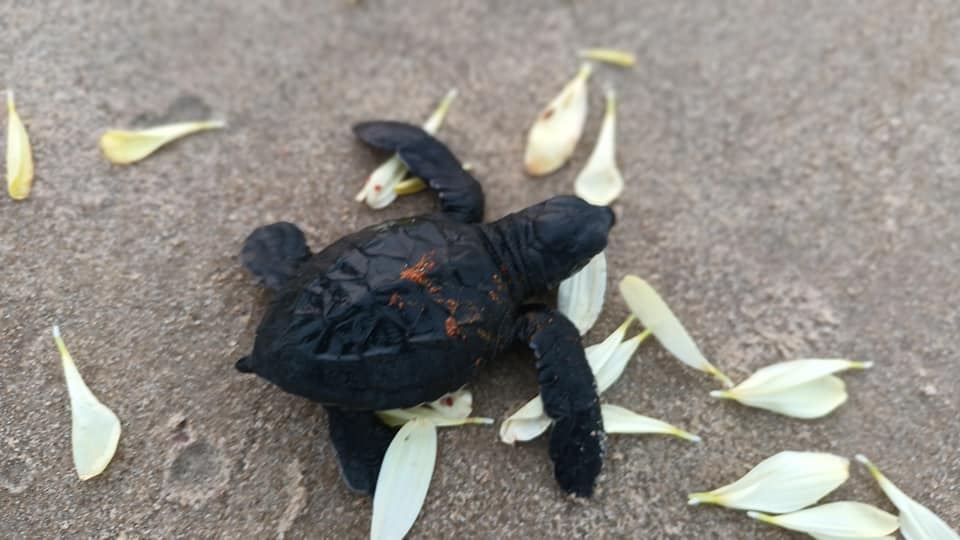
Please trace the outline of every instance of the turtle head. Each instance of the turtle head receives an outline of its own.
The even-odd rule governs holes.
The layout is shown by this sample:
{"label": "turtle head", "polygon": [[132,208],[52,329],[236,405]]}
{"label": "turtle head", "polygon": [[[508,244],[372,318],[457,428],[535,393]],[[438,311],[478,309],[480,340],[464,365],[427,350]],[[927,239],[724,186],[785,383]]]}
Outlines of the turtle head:
{"label": "turtle head", "polygon": [[606,247],[608,234],[615,222],[615,216],[612,210],[605,206],[594,206],[575,196],[559,196],[550,199],[533,208],[540,211],[531,213],[534,237],[539,245],[539,251],[554,264],[569,267],[572,262],[574,266],[582,267],[595,255]]}
{"label": "turtle head", "polygon": [[610,208],[603,206],[594,206],[575,196],[557,196],[527,209],[520,213],[526,217],[528,246],[523,246],[523,264],[531,293],[552,289],[563,280],[587,264],[592,258],[606,247],[608,234],[615,223],[615,215]]}

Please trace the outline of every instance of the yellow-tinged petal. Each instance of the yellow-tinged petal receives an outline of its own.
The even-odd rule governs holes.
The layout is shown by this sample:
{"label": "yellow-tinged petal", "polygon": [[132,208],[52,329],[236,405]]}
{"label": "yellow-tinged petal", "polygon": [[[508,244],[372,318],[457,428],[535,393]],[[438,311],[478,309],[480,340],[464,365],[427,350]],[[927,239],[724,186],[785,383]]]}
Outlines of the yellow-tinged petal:
{"label": "yellow-tinged petal", "polygon": [[[410,177],[401,181],[394,186],[394,190],[397,195],[407,195],[416,193],[426,189],[429,187],[421,178],[415,177]],[[472,166],[469,162],[462,165],[463,170],[468,171],[472,170]],[[363,199],[357,198],[358,202]]]}
{"label": "yellow-tinged petal", "polygon": [[603,306],[607,277],[607,266],[605,254],[601,251],[585,266],[575,274],[562,281],[558,288],[557,299],[557,309],[570,319],[582,335],[592,328],[599,316]]}
{"label": "yellow-tinged petal", "polygon": [[[380,209],[384,208],[393,202],[397,196],[396,186],[402,182],[407,173],[407,168],[402,162],[397,155],[394,155],[375,170],[366,180],[363,187],[354,199],[358,202],[366,202],[368,206],[374,209]],[[441,125],[452,103],[457,95],[457,89],[451,89],[444,97],[438,106],[422,126],[424,130],[434,135]]]}
{"label": "yellow-tinged petal", "polygon": [[417,193],[424,190],[429,186],[421,179],[417,177],[411,177],[401,181],[394,186],[394,192],[398,195],[407,195]]}
{"label": "yellow-tinged petal", "polygon": [[729,390],[711,392],[711,396],[735,400],[745,405],[769,410],[792,417],[807,419],[822,417],[831,412],[846,401],[847,395],[844,382],[831,374],[852,369],[865,369],[871,367],[872,363],[858,362],[841,359],[803,359],[775,364],[760,369],[742,383]]}
{"label": "yellow-tinged petal", "polygon": [[592,372],[595,376],[600,372],[619,346],[624,340],[627,331],[636,319],[634,315],[630,314],[619,327],[600,343],[589,346],[585,348],[585,354]]}
{"label": "yellow-tinged petal", "polygon": [[824,377],[782,389],[777,392],[739,395],[733,391],[714,391],[709,394],[714,397],[735,400],[747,406],[764,409],[787,416],[803,419],[811,419],[823,417],[845,403],[848,397],[844,382],[836,376],[829,375]]}
{"label": "yellow-tinged petal", "polygon": [[16,200],[22,200],[28,197],[31,189],[34,175],[34,169],[31,148],[28,135],[16,109],[12,90],[7,90],[8,117],[6,159],[7,186],[9,196]]}
{"label": "yellow-tinged petal", "polygon": [[608,48],[588,48],[580,51],[580,55],[583,59],[603,62],[612,64],[623,67],[632,67],[636,60],[633,54],[625,51]]}
{"label": "yellow-tinged petal", "polygon": [[897,517],[865,503],[846,501],[840,501],[826,504],[786,514],[773,516],[755,512],[748,512],[749,517],[774,525],[788,529],[809,534],[852,539],[875,538],[894,532],[900,526]]}
{"label": "yellow-tinged petal", "polygon": [[555,171],[565,164],[572,154],[581,136],[587,113],[588,93],[586,82],[592,71],[590,64],[584,63],[578,73],[542,111],[529,131],[524,160],[525,171],[532,176],[542,176]]}
{"label": "yellow-tinged petal", "polygon": [[102,135],[99,142],[101,149],[108,160],[115,164],[129,164],[142,160],[163,146],[180,138],[197,132],[223,128],[226,124],[221,121],[202,121],[198,122],[187,122],[164,125],[141,130],[109,130]]}
{"label": "yellow-tinged petal", "polygon": [[886,495],[899,511],[901,533],[906,540],[960,540],[960,535],[939,517],[927,508],[908,496],[894,484],[871,462],[864,455],[857,455],[856,459],[865,465],[877,481]]}
{"label": "yellow-tinged petal", "polygon": [[407,423],[399,430],[386,451],[378,478],[373,501],[373,511],[370,538],[374,540],[403,538],[414,524],[425,499],[435,466],[437,447],[436,425],[428,419],[418,418]]}
{"label": "yellow-tinged petal", "polygon": [[849,475],[849,460],[827,453],[784,451],[764,460],[737,481],[709,492],[688,494],[689,504],[694,505],[702,503],[713,504],[739,509],[778,513],[795,511],[815,503],[845,482]]}
{"label": "yellow-tinged petal", "polygon": [[843,359],[802,359],[798,360],[777,363],[760,369],[743,382],[728,391],[740,395],[751,395],[773,393],[833,374],[852,369],[869,369],[873,363],[852,361]]}
{"label": "yellow-tinged petal", "polygon": [[619,406],[604,403],[601,407],[604,429],[609,434],[666,434],[682,438],[689,441],[700,442],[701,438],[696,435],[689,433],[663,421],[640,415]]}
{"label": "yellow-tinged petal", "polygon": [[628,275],[620,282],[620,290],[629,308],[637,317],[643,326],[649,329],[661,344],[665,348],[676,358],[687,365],[710,374],[727,386],[733,387],[731,380],[710,363],[703,355],[693,340],[673,313],[657,292],[644,280],[636,276]]}
{"label": "yellow-tinged petal", "polygon": [[595,147],[586,164],[575,181],[575,193],[581,198],[592,204],[601,206],[608,205],[614,201],[622,191],[624,186],[624,180],[617,166],[615,154],[616,110],[616,100],[614,92],[611,88],[606,94],[606,112]]}
{"label": "yellow-tinged petal", "polygon": [[53,336],[60,353],[70,400],[72,419],[72,450],[75,469],[80,480],[86,480],[98,475],[107,467],[115,453],[121,432],[121,426],[118,417],[97,399],[84,382],[62,338],[58,326],[53,326]]}

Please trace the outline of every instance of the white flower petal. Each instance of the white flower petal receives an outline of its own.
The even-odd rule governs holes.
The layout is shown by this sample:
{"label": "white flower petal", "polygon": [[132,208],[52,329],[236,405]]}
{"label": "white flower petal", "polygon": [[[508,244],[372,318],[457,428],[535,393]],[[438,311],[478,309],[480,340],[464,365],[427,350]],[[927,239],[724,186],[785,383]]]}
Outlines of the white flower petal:
{"label": "white flower petal", "polygon": [[372,540],[403,538],[413,525],[423,505],[435,466],[437,447],[436,426],[428,419],[418,418],[407,423],[399,430],[386,451],[378,478],[373,501],[373,511],[370,536]]}
{"label": "white flower petal", "polygon": [[429,403],[428,406],[432,408],[444,416],[452,418],[465,418],[469,416],[472,411],[472,393],[468,390],[462,389],[455,392],[449,393],[437,400]]}
{"label": "white flower petal", "polygon": [[702,503],[715,504],[732,508],[778,513],[795,511],[815,503],[842,484],[849,477],[849,461],[844,458],[826,453],[784,451],[764,460],[735,482],[709,492],[689,494],[689,503],[693,505]]}
{"label": "white flower petal", "polygon": [[872,367],[872,363],[859,362],[842,359],[803,359],[778,363],[760,369],[743,382],[728,391],[740,395],[773,393],[817,379],[843,371],[851,369],[865,369]]}
{"label": "white flower petal", "polygon": [[612,385],[622,374],[627,364],[639,346],[650,334],[649,330],[647,330],[630,339],[620,343],[595,375],[597,389],[598,393],[602,393]]}
{"label": "white flower petal", "polygon": [[378,417],[385,423],[391,426],[400,426],[416,418],[426,418],[432,420],[436,426],[456,426],[468,424],[492,424],[494,419],[481,417],[469,417],[472,410],[472,395],[469,390],[463,389],[446,395],[435,401],[415,407],[404,409],[392,409],[377,412]]}
{"label": "white flower petal", "polygon": [[585,355],[592,372],[596,376],[610,359],[620,344],[623,342],[626,332],[632,323],[636,320],[635,316],[629,315],[619,327],[600,343],[589,346],[585,348]]}
{"label": "white flower petal", "polygon": [[595,147],[586,164],[575,180],[575,192],[578,196],[591,204],[601,206],[608,205],[620,195],[624,186],[624,180],[617,166],[615,154],[616,118],[616,98],[612,89],[607,91],[605,116]]}
{"label": "white flower petal", "polygon": [[894,532],[899,526],[898,518],[871,505],[858,502],[839,501],[787,514],[772,516],[755,512],[748,512],[749,517],[774,525],[803,533],[855,539],[877,537]]}
{"label": "white flower petal", "polygon": [[857,455],[856,459],[866,466],[877,481],[883,491],[900,512],[900,521],[901,533],[906,540],[960,540],[960,535],[939,517],[927,508],[908,496],[882,474],[880,470],[863,455]]}
{"label": "white flower petal", "polygon": [[620,290],[629,308],[638,318],[644,327],[650,329],[661,345],[680,361],[695,369],[711,374],[727,386],[732,386],[730,379],[710,363],[704,356],[676,317],[656,291],[644,280],[636,276],[628,275],[620,282]]}
{"label": "white flower petal", "polygon": [[727,391],[714,391],[709,394],[714,397],[734,400],[749,406],[764,409],[787,416],[803,419],[811,419],[823,417],[845,403],[848,397],[844,382],[836,376],[830,375],[809,381],[791,387],[786,387],[778,392],[737,394],[734,389]]}
{"label": "white flower petal", "polygon": [[619,406],[604,403],[601,407],[604,428],[607,434],[664,434],[676,436],[690,441],[697,442],[701,441],[700,437],[682,430],[663,421],[640,415]]}
{"label": "white flower petal", "polygon": [[6,157],[6,177],[9,196],[16,200],[22,200],[28,197],[33,182],[34,170],[31,148],[28,135],[20,117],[16,110],[12,90],[7,90],[8,121]]}
{"label": "white flower petal", "polygon": [[605,254],[601,251],[577,273],[562,281],[558,288],[557,299],[557,304],[559,311],[569,318],[574,324],[582,336],[591,329],[600,315],[603,305],[606,286],[607,266]]}
{"label": "white flower petal", "polygon": [[[407,168],[395,154],[375,170],[366,180],[363,187],[354,199],[358,202],[366,202],[368,206],[374,209],[382,209],[392,203],[397,197],[396,186],[402,182],[407,173]],[[421,127],[430,134],[435,134],[441,125],[453,101],[457,95],[457,89],[452,89],[447,93],[433,113]]]}
{"label": "white flower petal", "polygon": [[578,73],[544,109],[538,116],[529,132],[524,160],[526,173],[535,176],[542,176],[555,171],[565,164],[572,154],[581,136],[587,113],[588,93],[586,82],[592,71],[590,64],[584,64]]}
{"label": "white flower petal", "polygon": [[539,395],[528,402],[515,413],[506,419],[500,426],[499,435],[502,442],[511,445],[518,441],[523,442],[536,438],[548,429],[552,421],[544,412],[542,401]]}
{"label": "white flower petal", "polygon": [[817,540],[897,540],[892,536],[833,536],[826,534],[811,534],[811,536]]}
{"label": "white flower petal", "polygon": [[105,469],[112,459],[117,448],[121,430],[119,417],[99,401],[84,382],[60,334],[58,326],[53,326],[53,336],[60,353],[70,400],[72,419],[72,449],[74,464],[78,477],[83,481],[98,475]]}
{"label": "white flower petal", "polygon": [[406,409],[395,409],[379,411],[376,412],[377,416],[386,424],[392,427],[401,426],[417,418],[430,419],[437,427],[442,427],[459,426],[471,424],[479,424],[488,425],[493,423],[493,419],[484,417],[449,417],[432,408],[425,405]]}
{"label": "white flower petal", "polygon": [[225,124],[221,121],[203,121],[178,123],[153,127],[148,129],[131,131],[121,130],[109,130],[102,135],[99,142],[102,151],[109,161],[116,164],[130,164],[143,159],[170,142],[191,134],[202,131],[223,128]]}

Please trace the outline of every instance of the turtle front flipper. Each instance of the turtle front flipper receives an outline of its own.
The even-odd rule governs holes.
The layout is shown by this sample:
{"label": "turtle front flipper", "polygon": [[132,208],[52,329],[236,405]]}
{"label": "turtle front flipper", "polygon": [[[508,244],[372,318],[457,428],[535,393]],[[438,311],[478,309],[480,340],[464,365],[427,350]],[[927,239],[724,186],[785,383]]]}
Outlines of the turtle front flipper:
{"label": "turtle front flipper", "polygon": [[262,280],[265,286],[275,290],[280,288],[295,275],[299,266],[311,256],[303,232],[296,226],[287,222],[279,222],[257,228],[245,240],[240,257],[241,262],[249,271]]}
{"label": "turtle front flipper", "polygon": [[605,436],[595,381],[585,356],[578,330],[563,314],[542,306],[529,307],[520,320],[518,337],[529,345],[537,359],[538,380],[545,413],[553,420],[550,442],[550,457],[554,464],[555,477],[563,489],[577,496],[586,497],[591,496],[602,465]]}
{"label": "turtle front flipper", "polygon": [[382,423],[372,411],[357,411],[325,406],[328,416],[330,438],[335,448],[342,476],[348,487],[352,490],[373,495],[384,455],[395,434],[395,430]]}
{"label": "turtle front flipper", "polygon": [[480,222],[483,218],[484,208],[484,195],[480,185],[463,167],[454,155],[445,145],[422,129],[416,126],[399,122],[381,121],[359,123],[352,128],[357,137],[372,146],[385,150],[396,152],[412,174],[423,179],[431,189],[437,192],[440,199],[442,212],[459,221],[470,223]]}

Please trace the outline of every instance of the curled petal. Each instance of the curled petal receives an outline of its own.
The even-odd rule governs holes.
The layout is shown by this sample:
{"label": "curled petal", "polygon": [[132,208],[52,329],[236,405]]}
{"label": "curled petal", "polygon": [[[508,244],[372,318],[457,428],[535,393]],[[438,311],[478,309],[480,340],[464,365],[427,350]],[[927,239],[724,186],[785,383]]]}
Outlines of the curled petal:
{"label": "curled petal", "polygon": [[682,430],[663,421],[640,415],[621,407],[604,403],[601,408],[604,428],[608,434],[663,434],[672,435],[693,442],[701,442],[701,437]]}
{"label": "curled petal", "polygon": [[875,538],[894,532],[899,526],[898,518],[871,505],[858,502],[839,501],[787,514],[772,516],[752,511],[747,513],[749,517],[774,525],[788,529],[809,534],[852,539]]}
{"label": "curled petal", "polygon": [[84,382],[62,338],[58,327],[53,326],[53,336],[60,353],[70,400],[72,419],[72,450],[75,469],[80,480],[87,480],[102,473],[111,461],[117,448],[121,431],[120,422],[116,414],[100,402]]}
{"label": "curled petal", "polygon": [[605,254],[601,251],[585,266],[578,272],[561,282],[558,289],[557,298],[557,306],[560,311],[571,320],[583,336],[595,323],[602,309],[606,287],[607,267]]}
{"label": "curled petal", "polygon": [[592,204],[600,206],[608,205],[614,201],[623,190],[624,180],[617,166],[615,154],[616,97],[612,89],[607,91],[606,102],[606,111],[598,139],[593,151],[586,164],[575,181],[575,193],[581,198]]}
{"label": "curled petal", "polygon": [[542,400],[539,395],[527,403],[502,423],[499,431],[500,441],[512,445],[517,441],[524,442],[536,438],[548,429],[552,421],[544,412]]}
{"label": "curled petal", "polygon": [[[407,169],[398,156],[394,155],[374,171],[366,180],[363,187],[354,199],[358,202],[366,202],[368,206],[374,209],[380,209],[384,208],[393,202],[397,196],[396,186],[401,183],[406,175]],[[451,89],[444,97],[436,109],[421,127],[430,134],[435,134],[441,125],[453,101],[457,95],[457,89]]]}
{"label": "curled petal", "polygon": [[188,122],[165,125],[137,131],[109,130],[100,137],[100,145],[101,149],[110,162],[117,164],[130,164],[143,159],[165,145],[185,136],[201,131],[224,128],[225,123],[221,121],[205,121],[201,122]]}
{"label": "curled petal", "polygon": [[632,67],[636,60],[634,54],[624,51],[607,48],[588,48],[580,51],[580,57],[584,59],[604,62],[623,67]]}
{"label": "curled petal", "polygon": [[661,344],[665,348],[676,358],[691,367],[710,374],[727,386],[733,387],[731,380],[710,363],[703,355],[677,318],[655,290],[644,280],[636,276],[628,275],[621,281],[620,290],[629,308],[638,318],[643,326],[649,329]]}
{"label": "curled petal", "polygon": [[13,91],[7,90],[8,121],[6,157],[6,168],[8,192],[10,197],[16,200],[22,200],[28,197],[33,182],[34,170],[31,148],[28,135],[15,107]]}
{"label": "curled petal", "polygon": [[906,540],[960,540],[960,535],[939,517],[927,508],[908,496],[882,474],[880,470],[863,455],[857,455],[856,459],[865,465],[877,481],[886,495],[899,511],[901,533]]}
{"label": "curled petal", "polygon": [[465,418],[469,416],[472,411],[472,393],[468,390],[462,389],[455,392],[447,394],[439,399],[429,403],[428,406],[432,408],[444,416],[452,418]]}
{"label": "curled petal", "polygon": [[709,492],[688,494],[689,504],[694,505],[702,503],[715,504],[731,508],[778,513],[795,511],[815,503],[845,482],[849,475],[849,461],[841,457],[825,453],[784,451],[764,460],[735,482]]}
{"label": "curled petal", "polygon": [[590,64],[584,64],[578,73],[544,109],[538,116],[529,132],[524,160],[526,172],[533,176],[542,176],[555,171],[565,164],[572,154],[581,136],[587,113],[588,95],[586,82],[592,71]]}
{"label": "curled petal", "polygon": [[398,539],[404,537],[413,525],[425,499],[435,466],[437,447],[436,426],[429,419],[419,418],[407,423],[399,430],[386,451],[378,478],[373,501],[373,512],[370,536],[371,540],[388,539]]}

